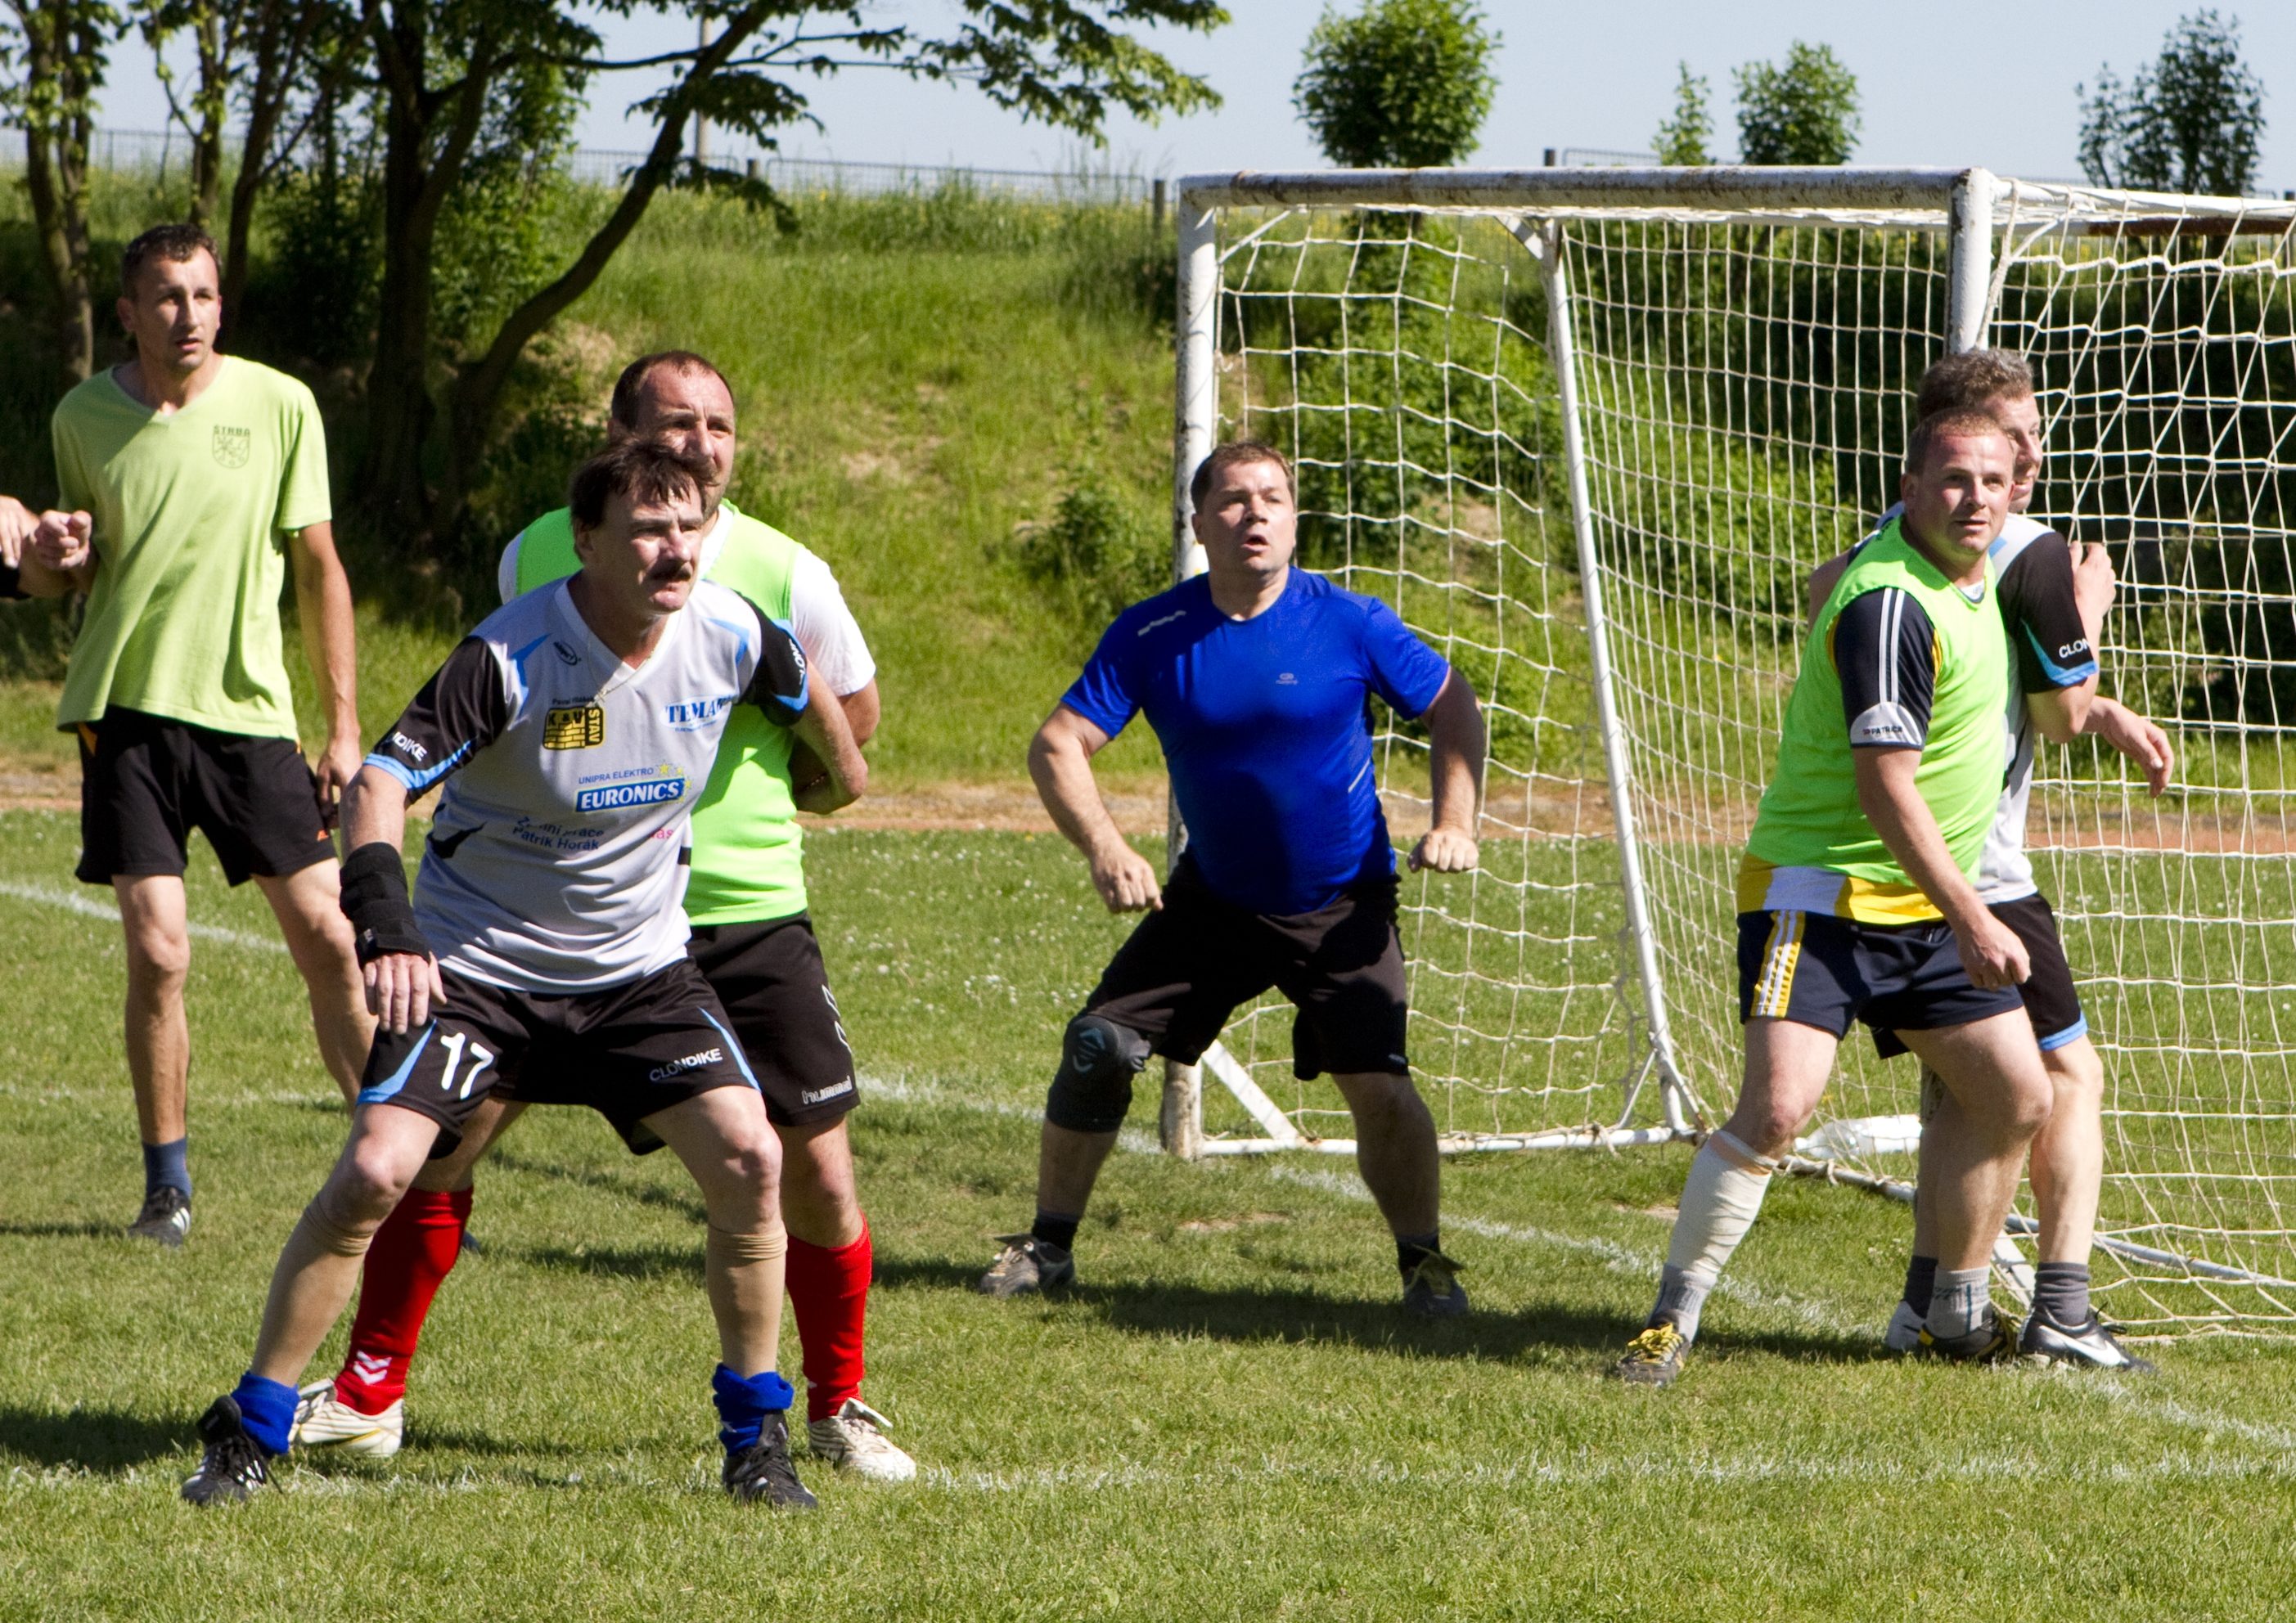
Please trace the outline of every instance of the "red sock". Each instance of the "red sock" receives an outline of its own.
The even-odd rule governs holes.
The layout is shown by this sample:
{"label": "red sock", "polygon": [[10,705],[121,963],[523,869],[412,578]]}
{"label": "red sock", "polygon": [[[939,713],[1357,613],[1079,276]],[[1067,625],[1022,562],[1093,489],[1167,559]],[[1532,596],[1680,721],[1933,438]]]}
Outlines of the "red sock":
{"label": "red sock", "polygon": [[456,1262],[472,1204],[472,1191],[436,1192],[411,1188],[375,1234],[365,1261],[360,1294],[345,1365],[335,1383],[338,1398],[361,1414],[379,1414],[404,1396],[409,1368],[435,1294]]}
{"label": "red sock", "polygon": [[864,1335],[866,1299],[873,1272],[873,1245],[865,1222],[861,1236],[843,1248],[821,1248],[791,1236],[787,1250],[786,1291],[795,1316],[801,1348],[801,1365],[807,1385],[808,1421],[833,1415],[848,1398],[857,1396],[865,1373]]}

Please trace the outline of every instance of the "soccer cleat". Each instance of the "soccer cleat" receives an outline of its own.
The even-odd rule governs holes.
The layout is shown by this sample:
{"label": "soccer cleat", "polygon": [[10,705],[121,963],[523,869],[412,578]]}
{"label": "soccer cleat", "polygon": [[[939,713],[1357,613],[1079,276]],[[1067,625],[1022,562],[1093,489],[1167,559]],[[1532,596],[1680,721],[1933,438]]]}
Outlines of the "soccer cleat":
{"label": "soccer cleat", "polygon": [[1075,1269],[1071,1251],[1025,1234],[995,1236],[1004,1249],[977,1283],[979,1292],[998,1299],[1065,1290],[1075,1283]]}
{"label": "soccer cleat", "polygon": [[800,1481],[790,1455],[785,1415],[777,1412],[767,1414],[758,1441],[727,1455],[722,1475],[723,1485],[731,1496],[742,1503],[763,1502],[780,1509],[815,1509],[819,1502]]}
{"label": "soccer cleat", "polygon": [[884,1436],[891,1422],[856,1398],[849,1398],[833,1415],[808,1422],[807,1434],[810,1454],[840,1470],[873,1482],[902,1482],[913,1480],[917,1472],[914,1460]]}
{"label": "soccer cleat", "polygon": [[240,1408],[230,1396],[217,1398],[199,1422],[199,1434],[205,1447],[200,1468],[181,1485],[181,1497],[197,1505],[243,1502],[268,1480],[268,1455],[246,1429]]}
{"label": "soccer cleat", "polygon": [[1948,1338],[1935,1338],[1925,1325],[1919,1333],[1915,1357],[1965,1364],[1996,1364],[2016,1357],[2017,1342],[2013,1325],[1997,1312],[1989,1312],[1984,1322],[1966,1335]]}
{"label": "soccer cleat", "polygon": [[126,1231],[130,1237],[152,1241],[172,1249],[183,1245],[192,1219],[189,1195],[170,1184],[161,1184],[147,1194],[137,1217]]}
{"label": "soccer cleat", "polygon": [[1906,1354],[1917,1350],[1926,1316],[1901,1299],[1895,1306],[1883,1339],[1884,1348],[1893,1353]]}
{"label": "soccer cleat", "polygon": [[2154,1365],[2126,1350],[2113,1332],[2116,1327],[2104,1324],[2092,1309],[2085,1324],[2071,1328],[2064,1327],[2038,1302],[2018,1340],[2018,1353],[2080,1368],[2121,1371],[2133,1373],[2153,1373]]}
{"label": "soccer cleat", "polygon": [[1625,1352],[1613,1367],[1614,1373],[1628,1383],[1659,1388],[1669,1386],[1677,1379],[1686,1360],[1691,1343],[1674,1324],[1662,1322],[1647,1327],[1630,1340]]}
{"label": "soccer cleat", "polygon": [[1405,1277],[1402,1299],[1405,1310],[1420,1316],[1434,1319],[1464,1316],[1470,1311],[1467,1295],[1456,1276],[1463,1266],[1438,1251],[1428,1250],[1420,1252],[1419,1259]]}
{"label": "soccer cleat", "polygon": [[291,1445],[342,1455],[387,1461],[400,1450],[404,1435],[404,1398],[395,1400],[381,1414],[365,1414],[336,1397],[334,1380],[328,1379],[300,1388],[291,1439]]}

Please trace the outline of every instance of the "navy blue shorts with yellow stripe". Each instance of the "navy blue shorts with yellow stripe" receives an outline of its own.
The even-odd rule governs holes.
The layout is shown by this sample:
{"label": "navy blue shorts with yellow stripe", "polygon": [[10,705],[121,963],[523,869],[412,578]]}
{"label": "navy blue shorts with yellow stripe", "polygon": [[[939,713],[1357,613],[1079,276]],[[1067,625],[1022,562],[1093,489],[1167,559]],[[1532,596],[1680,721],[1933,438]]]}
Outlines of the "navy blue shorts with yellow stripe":
{"label": "navy blue shorts with yellow stripe", "polygon": [[1923,1030],[1966,1024],[2024,1007],[2016,988],[1980,991],[1967,978],[1949,927],[1941,922],[1877,926],[1827,914],[1796,911],[1755,911],[1738,914],[1739,1004],[1742,1021],[1760,1018],[1784,1019],[1842,1037],[1854,1019],[1878,1031]]}

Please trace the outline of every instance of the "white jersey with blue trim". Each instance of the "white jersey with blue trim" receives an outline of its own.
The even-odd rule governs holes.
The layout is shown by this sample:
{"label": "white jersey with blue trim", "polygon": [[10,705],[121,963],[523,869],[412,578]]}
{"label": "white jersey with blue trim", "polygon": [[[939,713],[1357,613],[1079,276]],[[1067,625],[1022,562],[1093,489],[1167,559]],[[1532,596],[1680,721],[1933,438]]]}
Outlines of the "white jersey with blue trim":
{"label": "white jersey with blue trim", "polygon": [[488,617],[462,643],[366,760],[416,793],[445,784],[414,893],[416,919],[442,966],[475,980],[533,993],[591,991],[623,983],[680,960],[690,931],[682,907],[687,819],[708,779],[731,706],[756,702],[779,725],[792,725],[806,705],[805,660],[794,635],[734,591],[702,580],[642,666],[630,668],[594,636],[560,580],[521,596]]}

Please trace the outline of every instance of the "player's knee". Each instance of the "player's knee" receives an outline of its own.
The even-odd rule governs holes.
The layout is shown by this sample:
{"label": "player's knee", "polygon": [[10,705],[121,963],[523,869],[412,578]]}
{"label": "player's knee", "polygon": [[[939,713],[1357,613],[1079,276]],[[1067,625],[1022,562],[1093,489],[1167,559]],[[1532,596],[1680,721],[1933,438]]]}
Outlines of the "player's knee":
{"label": "player's knee", "polygon": [[2044,1051],[2043,1059],[2051,1083],[2056,1109],[2090,1109],[2101,1099],[2103,1081],[2102,1059],[2092,1043],[2078,1038],[2056,1049]]}
{"label": "player's knee", "polygon": [[1046,1118],[1052,1125],[1079,1133],[1103,1134],[1116,1131],[1121,1126],[1131,1103],[1134,1078],[1144,1066],[1151,1050],[1147,1037],[1098,1015],[1086,1013],[1072,1019],[1064,1034],[1061,1065],[1046,1097]]}
{"label": "player's knee", "polygon": [[315,1209],[324,1206],[333,1219],[346,1225],[379,1225],[397,1204],[413,1181],[414,1168],[407,1168],[394,1146],[374,1136],[357,1142],[347,1152],[313,1204]]}
{"label": "player's knee", "polygon": [[126,951],[129,978],[144,985],[180,984],[187,975],[190,961],[189,932],[156,922],[132,923],[126,931]]}

